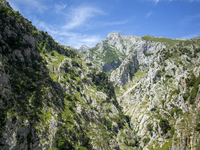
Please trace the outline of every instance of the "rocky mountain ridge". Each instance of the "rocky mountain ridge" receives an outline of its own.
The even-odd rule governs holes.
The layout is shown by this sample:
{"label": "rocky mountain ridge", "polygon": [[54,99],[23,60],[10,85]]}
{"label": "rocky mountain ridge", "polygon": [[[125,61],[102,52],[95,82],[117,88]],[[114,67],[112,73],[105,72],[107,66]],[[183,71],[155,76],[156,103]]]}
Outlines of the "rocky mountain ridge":
{"label": "rocky mountain ridge", "polygon": [[[46,32],[41,31],[34,26],[18,12],[12,10],[8,3],[4,0],[0,0],[0,24],[1,28],[0,37],[0,143],[0,149],[24,149],[46,149],[50,150],[63,149],[136,149],[152,150],[153,149],[191,150],[200,149],[200,53],[200,37],[188,40],[160,38],[149,36],[140,37],[134,36],[125,36],[118,33],[110,33],[105,39],[83,54],[69,46],[60,45]],[[109,76],[109,77],[100,69],[102,68]]]}
{"label": "rocky mountain ridge", "polygon": [[80,53],[71,47],[61,45],[53,40],[53,38],[46,32],[41,31],[37,29],[26,19],[18,12],[13,11],[10,7],[5,7],[6,1],[1,0],[0,11],[1,16],[0,21],[1,30],[0,37],[0,113],[0,149],[10,150],[11,149],[29,149],[33,150],[44,149],[52,150],[59,149],[123,149],[137,147],[138,140],[136,135],[130,128],[127,119],[123,114],[116,99],[114,88],[105,73],[100,70],[89,60],[85,60],[85,56]]}
{"label": "rocky mountain ridge", "polygon": [[87,51],[91,48],[85,45],[83,45],[77,50],[85,54],[86,52],[87,54]]}
{"label": "rocky mountain ridge", "polygon": [[[117,98],[119,105],[123,108],[123,112],[130,117],[130,123],[131,127],[137,134],[141,138],[140,145],[143,149],[199,149],[199,114],[199,82],[200,84],[199,75],[200,41],[199,37],[188,40],[160,38],[149,36],[140,37],[132,36],[124,36],[117,33],[109,33],[105,40],[98,43],[94,48],[89,49],[88,56],[93,62],[103,68],[109,64],[110,70],[110,79],[114,84],[116,88]],[[114,67],[108,63],[108,61],[104,58],[112,58],[112,54],[120,53],[123,55],[115,55],[114,60],[120,64]],[[97,55],[101,52],[104,55]],[[128,45],[126,45],[128,40],[130,40]],[[123,54],[128,54],[128,56],[124,56]],[[121,45],[126,43],[124,47]]]}
{"label": "rocky mountain ridge", "polygon": [[155,53],[160,49],[165,47],[165,45],[161,43],[152,41],[147,41],[140,37],[131,35],[129,36],[122,35],[118,33],[109,33],[107,37],[102,41],[100,43],[96,44],[96,46],[88,50],[86,54],[90,60],[96,64],[98,66],[103,69],[103,71],[107,72],[110,77],[112,71],[119,67],[121,64],[130,54],[137,53],[137,57],[139,65],[144,64],[150,64],[152,60],[145,57],[144,58],[145,54],[151,54]]}

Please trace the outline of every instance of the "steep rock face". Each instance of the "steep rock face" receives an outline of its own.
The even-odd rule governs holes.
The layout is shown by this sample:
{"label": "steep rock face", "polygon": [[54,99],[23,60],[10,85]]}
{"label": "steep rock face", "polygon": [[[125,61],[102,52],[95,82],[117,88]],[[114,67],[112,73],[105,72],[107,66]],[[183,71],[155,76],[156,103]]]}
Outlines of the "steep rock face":
{"label": "steep rock face", "polygon": [[85,45],[83,45],[77,50],[80,52],[85,53],[83,54],[87,53],[87,51],[91,48]]}
{"label": "steep rock face", "polygon": [[0,37],[0,113],[0,149],[17,149],[22,150],[31,149],[33,150],[44,149],[123,149],[136,147],[137,138],[130,128],[116,100],[115,93],[113,85],[109,82],[108,77],[92,63],[77,51],[69,47],[63,46],[55,42],[48,34],[36,29],[29,21],[22,17],[19,13],[14,11],[9,7],[4,7],[4,5],[0,5],[0,12],[1,16],[0,21],[1,30]]}
{"label": "steep rock face", "polygon": [[[141,44],[135,52],[136,53],[131,53],[116,70],[112,71],[111,75],[110,80],[114,82],[117,87],[118,85],[118,87],[123,85],[130,81],[131,81],[132,77],[137,71],[139,69],[143,71],[149,70],[148,69],[150,65],[153,61],[155,56],[157,55],[158,51],[166,47],[161,43],[152,42],[148,41],[146,41],[142,43]],[[160,57],[158,53],[158,59]]]}
{"label": "steep rock face", "polygon": [[132,35],[128,36],[122,35],[118,33],[109,33],[107,37],[102,41],[88,51],[87,56],[97,65],[103,68],[104,71],[112,71],[119,67],[126,57],[127,57],[131,54],[133,54],[137,53],[137,57],[139,64],[140,65],[144,64],[149,65],[152,61],[152,57],[145,57],[145,54],[154,54],[160,49],[164,48],[166,46],[165,45],[159,42],[155,42],[147,41],[143,40],[141,37],[133,36]]}
{"label": "steep rock face", "polygon": [[132,80],[132,76],[137,72],[138,61],[137,58],[137,54],[131,54],[130,56],[126,58],[120,66],[120,67],[113,71],[111,74],[110,80],[116,84],[116,86],[120,86],[125,84],[126,83],[131,81]]}
{"label": "steep rock face", "polygon": [[[181,46],[177,46],[177,44],[167,46],[167,48],[162,49],[158,49],[157,53],[151,54],[151,56],[144,56],[146,57],[150,57],[149,62],[141,61],[148,64],[144,70],[143,67],[139,66],[137,71],[132,78],[132,81],[127,82],[124,86],[117,84],[115,85],[119,86],[116,90],[118,101],[123,108],[125,115],[130,116],[131,127],[137,132],[137,135],[141,137],[141,141],[140,145],[145,149],[158,148],[165,149],[166,147],[170,149],[188,149],[188,147],[194,149],[200,145],[198,139],[200,135],[196,129],[198,125],[199,97],[198,91],[199,91],[199,51],[199,38],[186,41],[177,41],[181,42]],[[114,71],[111,75],[111,81],[113,76],[120,79],[123,75]],[[122,70],[128,67],[122,65],[117,69]],[[134,64],[131,62],[125,62],[129,65]],[[129,72],[130,70],[125,71]]]}

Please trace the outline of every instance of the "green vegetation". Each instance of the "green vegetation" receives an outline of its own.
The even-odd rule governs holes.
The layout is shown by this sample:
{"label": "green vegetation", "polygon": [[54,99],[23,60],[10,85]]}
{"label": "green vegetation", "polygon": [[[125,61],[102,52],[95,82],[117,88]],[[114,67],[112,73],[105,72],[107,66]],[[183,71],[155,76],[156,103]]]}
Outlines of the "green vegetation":
{"label": "green vegetation", "polygon": [[180,42],[182,40],[176,40],[165,38],[159,38],[147,35],[145,36],[143,36],[142,39],[148,41],[160,42],[165,44],[166,45],[173,45]]}
{"label": "green vegetation", "polygon": [[145,146],[150,140],[150,138],[148,137],[146,138],[145,139],[144,137],[143,142]]}
{"label": "green vegetation", "polygon": [[195,130],[199,132],[200,134],[200,110],[199,110],[197,115],[196,124]]}
{"label": "green vegetation", "polygon": [[175,132],[175,129],[172,125],[170,131],[171,136],[173,136]]}
{"label": "green vegetation", "polygon": [[146,73],[147,72],[141,72],[139,71],[135,73],[132,77],[132,79],[144,76]]}
{"label": "green vegetation", "polygon": [[115,92],[113,84],[109,81],[107,76],[104,72],[100,72],[97,74],[93,74],[92,79],[92,80],[95,84],[97,86],[97,90],[101,90],[106,93],[107,93],[107,95],[111,100],[111,98],[115,98]]}
{"label": "green vegetation", "polygon": [[158,146],[156,148],[152,148],[151,146],[150,150],[167,150],[171,149],[172,143],[172,138],[171,138],[166,142],[164,144],[164,146],[163,144],[161,148],[160,145],[156,145]]}
{"label": "green vegetation", "polygon": [[146,35],[147,36],[143,36],[142,39],[148,41],[160,42],[166,45],[167,46],[175,46],[173,45],[186,46],[190,45],[194,44],[192,45],[196,44],[199,45],[199,39],[197,38],[192,39],[188,40],[180,40],[172,39],[164,38],[160,38],[152,36]]}
{"label": "green vegetation", "polygon": [[144,53],[145,56],[149,56],[153,55],[153,53]]}
{"label": "green vegetation", "polygon": [[148,125],[147,123],[147,130],[151,132],[152,130],[153,132],[153,124],[149,123]]}
{"label": "green vegetation", "polygon": [[159,123],[159,127],[160,125],[161,129],[165,135],[167,133],[169,129],[171,129],[169,125],[169,123],[167,119],[163,118],[162,117]]}
{"label": "green vegetation", "polygon": [[181,113],[182,115],[182,109],[181,109],[177,107],[174,108],[169,111],[171,112],[169,112],[172,117],[174,117],[174,114],[175,112],[178,118]]}
{"label": "green vegetation", "polygon": [[106,46],[105,50],[103,50],[107,53],[106,54],[102,59],[103,59],[103,62],[110,63],[112,63],[114,61],[120,61],[119,58],[119,56],[117,52],[115,51],[117,50],[109,46]]}
{"label": "green vegetation", "polygon": [[[19,13],[7,8],[0,6],[2,33],[4,32],[6,26],[11,26],[15,29],[12,35],[0,41],[0,45],[3,56],[2,64],[4,65],[5,72],[11,87],[3,87],[0,97],[2,108],[0,112],[0,138],[2,137],[5,129],[6,121],[9,119],[17,128],[12,129],[17,131],[18,126],[22,129],[24,128],[32,130],[27,131],[25,137],[16,132],[17,142],[18,145],[27,140],[27,148],[30,149],[30,145],[34,142],[33,137],[39,137],[39,142],[46,143],[52,136],[54,139],[54,148],[49,148],[49,150],[82,149],[90,149],[94,146],[100,149],[104,149],[103,143],[108,143],[113,139],[117,138],[124,142],[122,147],[130,146],[130,150],[134,146],[139,147],[139,139],[134,138],[137,133],[133,134],[130,129],[131,121],[129,116],[124,116],[116,99],[114,86],[109,80],[108,76],[103,72],[99,72],[92,63],[84,63],[81,54],[77,53],[73,48],[60,45],[46,32],[37,30],[30,22],[22,17]],[[191,58],[196,58],[200,50],[193,45],[193,51],[185,47],[189,43],[198,44],[193,40],[186,41],[149,37],[142,37],[147,40],[157,41],[161,41],[166,44],[181,44],[183,46],[179,48],[167,48],[162,51],[163,60],[161,70],[157,72],[157,77],[165,76],[166,59],[173,59],[181,55],[187,55]],[[191,74],[190,78],[186,79],[187,87],[187,91],[183,96],[185,100],[189,100],[193,105],[198,94],[198,89],[200,82],[200,78]],[[119,52],[114,46],[111,46],[105,42],[105,52],[96,55],[106,63],[113,63],[113,61],[119,61],[127,57]],[[169,121],[159,115],[158,116],[160,107],[155,107],[154,111],[160,120],[159,125],[164,135],[169,132],[173,136],[175,132],[175,127],[169,125]],[[133,86],[145,76],[146,72],[136,72],[132,77],[133,81],[126,84],[123,91]],[[31,34],[34,36],[38,44],[35,50],[30,42],[25,43],[23,38],[24,34]],[[149,123],[146,127],[148,132],[141,142],[147,145],[151,139],[147,136],[153,135],[153,124]],[[145,97],[146,101],[141,102],[141,109],[147,109],[149,103],[147,101],[153,97],[151,93],[147,93]],[[181,109],[173,106],[169,113],[173,117],[175,112],[179,116],[184,116]],[[195,130],[200,132],[200,111],[196,121]],[[184,60],[176,60],[184,66],[185,62],[192,63],[191,59],[187,58]],[[162,149],[169,149],[171,144],[171,139],[162,146]],[[145,92],[136,87],[136,90],[131,91],[131,94]],[[180,89],[173,88],[171,95],[180,93]],[[23,56],[24,60],[12,53],[16,50]],[[65,58],[66,62],[61,68],[59,73],[58,67]],[[165,77],[172,82],[174,78],[170,75],[166,75]],[[184,125],[189,121],[185,118],[179,124]],[[95,53],[99,46],[90,49],[90,52]],[[31,51],[31,56],[26,55],[26,47]],[[168,101],[160,99],[164,109],[164,105]],[[56,130],[50,131],[55,122]],[[150,56],[154,53],[145,53],[144,56]],[[174,75],[179,71],[172,68]],[[148,112],[148,115],[155,114],[154,112]],[[198,110],[198,107],[192,107],[192,109]],[[116,128],[113,122],[116,122],[118,126]],[[154,132],[158,132],[158,127],[156,127]],[[175,120],[168,115],[172,122]],[[10,19],[11,16],[17,18],[15,19]],[[47,67],[52,68],[48,71]],[[18,28],[15,27],[18,22]],[[154,67],[154,61],[151,66]],[[120,129],[121,135],[118,135]],[[16,58],[12,59],[13,55]],[[86,77],[82,78],[83,74]]]}
{"label": "green vegetation", "polygon": [[52,50],[50,53],[51,56],[54,56],[54,52]]}
{"label": "green vegetation", "polygon": [[[186,92],[183,97],[184,97],[184,100],[187,100],[188,96],[189,98],[190,104],[194,104],[196,96],[197,96],[197,93],[199,89],[200,80],[200,76],[199,76],[196,78],[193,73],[192,73],[190,78],[187,78],[186,80],[187,88]],[[189,88],[192,88],[191,92],[189,92]]]}
{"label": "green vegetation", "polygon": [[99,49],[99,46],[97,46],[93,48],[89,49],[89,54],[90,52],[91,56],[95,56],[98,58],[94,60],[92,57],[90,59],[96,64],[101,66],[98,61],[99,60],[100,60],[106,63],[106,64],[115,65],[115,62],[121,62],[119,58],[124,59],[127,57],[127,56],[120,52],[119,51],[118,49],[113,46],[110,45],[106,42],[104,42],[104,48],[103,52],[99,53],[97,50]]}

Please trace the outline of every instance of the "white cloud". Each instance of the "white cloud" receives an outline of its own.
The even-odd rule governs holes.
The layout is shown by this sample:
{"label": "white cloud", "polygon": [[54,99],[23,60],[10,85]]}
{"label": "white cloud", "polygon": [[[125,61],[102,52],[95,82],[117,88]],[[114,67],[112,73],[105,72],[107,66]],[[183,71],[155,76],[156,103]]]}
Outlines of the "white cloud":
{"label": "white cloud", "polygon": [[37,11],[41,13],[42,13],[48,9],[49,8],[45,5],[40,2],[42,1],[36,0],[17,0],[17,3],[16,0],[9,0],[7,1],[13,5],[13,7],[19,8],[18,4],[19,5],[23,5],[27,6],[23,8],[27,13],[30,13],[30,10],[35,9],[35,11]]}
{"label": "white cloud", "polygon": [[75,49],[76,47],[77,49],[81,47],[82,45],[86,45],[90,47],[92,47],[102,39],[99,35],[88,35],[86,34],[84,35],[76,33],[69,33],[65,32],[67,33],[63,33],[60,35],[65,35],[65,38],[62,39],[61,42],[66,45],[73,45]]}
{"label": "white cloud", "polygon": [[62,10],[66,8],[67,6],[67,4],[59,3],[61,4],[55,4],[55,11],[58,13]]}
{"label": "white cloud", "polygon": [[66,45],[73,46],[73,47],[78,49],[80,47],[85,44],[86,45],[90,47],[92,47],[102,39],[99,35],[94,35],[82,34],[74,32],[71,32],[67,30],[62,27],[52,27],[52,26],[47,24],[44,22],[38,22],[38,27],[44,31],[46,31],[55,38],[62,44]]}
{"label": "white cloud", "polygon": [[188,25],[188,23],[196,19],[199,19],[200,18],[200,14],[198,14],[194,16],[188,16],[183,19],[180,24],[183,25]]}
{"label": "white cloud", "polygon": [[109,26],[118,25],[125,24],[131,21],[127,20],[123,20],[123,21],[109,22],[107,22],[100,25],[105,26]]}
{"label": "white cloud", "polygon": [[96,16],[97,15],[102,14],[100,15],[105,14],[104,12],[97,8],[91,7],[78,7],[80,8],[73,9],[70,15],[71,20],[63,27],[68,30],[78,27],[79,27],[83,25],[92,18]]}
{"label": "white cloud", "polygon": [[152,12],[150,12],[144,17],[147,18],[150,16],[151,16]]}
{"label": "white cloud", "polygon": [[199,32],[185,36],[184,36],[180,39],[190,39],[200,36],[200,32]]}
{"label": "white cloud", "polygon": [[51,35],[57,35],[59,31],[55,28],[46,24],[43,22],[38,22],[37,26],[45,31],[46,31]]}
{"label": "white cloud", "polygon": [[156,5],[159,1],[160,0],[154,0],[154,1]]}

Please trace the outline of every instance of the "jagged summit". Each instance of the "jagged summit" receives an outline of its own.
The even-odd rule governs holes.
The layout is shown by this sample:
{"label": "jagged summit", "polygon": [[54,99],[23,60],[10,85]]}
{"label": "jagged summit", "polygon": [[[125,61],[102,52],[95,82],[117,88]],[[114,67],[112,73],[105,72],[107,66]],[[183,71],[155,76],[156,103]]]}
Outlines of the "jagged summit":
{"label": "jagged summit", "polygon": [[77,50],[85,54],[86,52],[87,54],[88,49],[89,49],[91,48],[85,45],[83,45]]}
{"label": "jagged summit", "polygon": [[109,33],[107,37],[102,41],[88,51],[87,56],[97,65],[103,68],[104,71],[111,71],[114,69],[118,68],[121,63],[131,54],[137,52],[137,56],[140,64],[148,61],[150,64],[152,60],[150,60],[147,58],[143,57],[145,52],[146,53],[154,53],[158,51],[161,47],[166,47],[162,43],[146,41],[141,37],[130,35],[128,36],[117,33]]}

